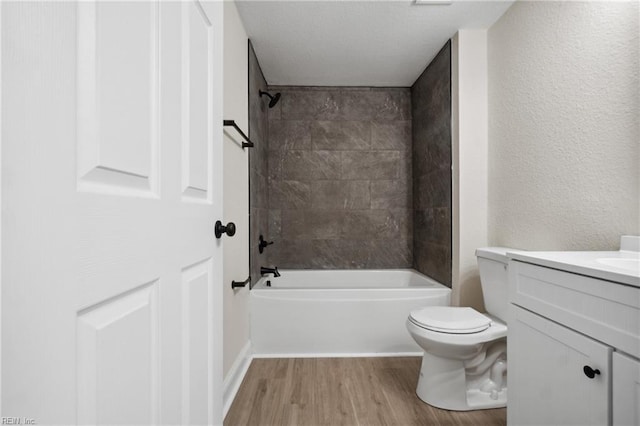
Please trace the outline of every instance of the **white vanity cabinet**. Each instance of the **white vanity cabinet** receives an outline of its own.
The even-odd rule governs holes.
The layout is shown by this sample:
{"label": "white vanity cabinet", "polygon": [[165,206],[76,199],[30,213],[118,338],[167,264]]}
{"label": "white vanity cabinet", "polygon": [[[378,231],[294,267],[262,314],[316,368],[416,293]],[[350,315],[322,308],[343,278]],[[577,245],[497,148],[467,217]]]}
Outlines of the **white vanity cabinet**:
{"label": "white vanity cabinet", "polygon": [[636,426],[640,425],[640,313],[640,287],[605,280],[534,264],[535,259],[514,255],[509,265],[510,283],[509,289],[510,307],[508,322],[509,399],[507,413],[509,425],[615,425]]}

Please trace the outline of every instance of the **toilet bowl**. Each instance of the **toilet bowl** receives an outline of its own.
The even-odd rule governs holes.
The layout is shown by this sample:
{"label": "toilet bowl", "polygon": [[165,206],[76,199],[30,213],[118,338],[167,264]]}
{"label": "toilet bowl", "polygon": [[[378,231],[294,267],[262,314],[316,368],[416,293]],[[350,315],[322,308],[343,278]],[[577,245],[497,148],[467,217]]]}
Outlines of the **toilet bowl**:
{"label": "toilet bowl", "polygon": [[503,248],[484,248],[476,251],[487,313],[481,313],[467,307],[427,307],[411,311],[406,323],[409,333],[424,352],[416,393],[422,401],[439,408],[460,411],[506,407],[507,398],[506,374],[507,368],[506,347],[507,326],[505,322],[508,303],[507,290],[507,251],[514,250]]}

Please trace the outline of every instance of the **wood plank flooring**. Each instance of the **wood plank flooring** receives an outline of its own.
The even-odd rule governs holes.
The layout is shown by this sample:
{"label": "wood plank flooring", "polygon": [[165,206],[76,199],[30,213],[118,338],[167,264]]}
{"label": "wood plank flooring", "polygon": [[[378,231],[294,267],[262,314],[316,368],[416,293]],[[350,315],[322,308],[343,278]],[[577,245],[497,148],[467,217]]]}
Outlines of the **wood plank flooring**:
{"label": "wood plank flooring", "polygon": [[470,412],[456,412],[437,409],[419,400],[415,393],[421,357],[403,357],[399,358],[318,358],[254,359],[224,422],[225,426],[249,425],[253,426],[288,425],[296,426],[337,425],[360,425],[364,426],[385,425],[506,425],[506,409],[483,410]]}

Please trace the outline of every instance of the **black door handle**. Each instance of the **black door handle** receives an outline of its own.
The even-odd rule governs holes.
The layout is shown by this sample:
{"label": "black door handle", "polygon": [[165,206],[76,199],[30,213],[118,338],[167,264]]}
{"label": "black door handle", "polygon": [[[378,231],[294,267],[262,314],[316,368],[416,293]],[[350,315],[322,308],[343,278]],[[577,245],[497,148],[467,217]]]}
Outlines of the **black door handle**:
{"label": "black door handle", "polygon": [[215,224],[215,235],[217,239],[221,238],[222,234],[226,233],[229,237],[231,237],[235,234],[236,230],[236,226],[233,222],[229,222],[226,226],[222,224],[222,223],[219,219]]}
{"label": "black door handle", "polygon": [[583,367],[583,371],[586,376],[591,379],[593,379],[596,375],[600,375],[601,373],[599,369],[594,369],[587,365]]}

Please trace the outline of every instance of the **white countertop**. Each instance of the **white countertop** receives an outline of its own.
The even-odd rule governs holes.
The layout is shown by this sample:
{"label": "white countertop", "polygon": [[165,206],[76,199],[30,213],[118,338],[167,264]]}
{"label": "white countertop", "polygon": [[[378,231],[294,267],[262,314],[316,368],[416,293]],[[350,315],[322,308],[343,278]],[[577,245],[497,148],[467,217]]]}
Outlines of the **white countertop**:
{"label": "white countertop", "polygon": [[[633,286],[640,287],[640,274],[637,268],[633,268],[632,260],[640,260],[640,252],[634,251],[520,251],[516,252],[508,252],[507,256],[511,259],[592,277]],[[615,263],[617,259],[629,259],[630,267],[621,267],[603,263],[603,258],[605,262]]]}

